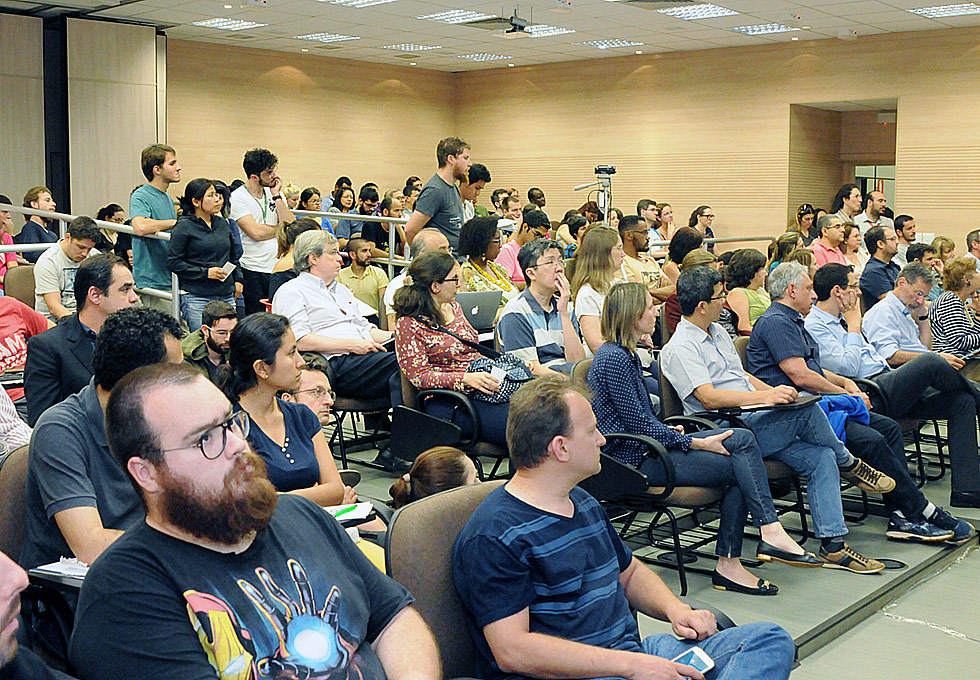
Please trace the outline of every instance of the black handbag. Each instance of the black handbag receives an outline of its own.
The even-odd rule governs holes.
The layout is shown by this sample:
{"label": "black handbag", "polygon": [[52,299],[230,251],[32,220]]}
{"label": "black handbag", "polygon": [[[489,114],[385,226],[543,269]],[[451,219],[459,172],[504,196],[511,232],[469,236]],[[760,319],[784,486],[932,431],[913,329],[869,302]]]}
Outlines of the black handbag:
{"label": "black handbag", "polygon": [[435,330],[445,333],[455,338],[467,346],[480,352],[483,356],[469,363],[465,372],[485,372],[490,373],[494,367],[501,369],[506,374],[496,392],[488,394],[475,389],[472,394],[473,397],[490,403],[507,403],[516,391],[525,383],[529,381],[534,377],[527,365],[524,361],[510,354],[500,352],[463,338],[443,327],[436,327]]}

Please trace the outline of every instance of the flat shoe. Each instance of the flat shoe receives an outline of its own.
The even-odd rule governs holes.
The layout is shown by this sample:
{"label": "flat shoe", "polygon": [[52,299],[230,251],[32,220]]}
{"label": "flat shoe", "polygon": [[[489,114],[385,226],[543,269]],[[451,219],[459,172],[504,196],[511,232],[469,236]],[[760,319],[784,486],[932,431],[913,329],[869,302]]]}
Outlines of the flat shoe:
{"label": "flat shoe", "polygon": [[814,568],[822,566],[822,562],[814,554],[809,552],[799,555],[782,550],[763,541],[759,542],[757,550],[757,559],[764,561],[775,561],[797,567]]}
{"label": "flat shoe", "polygon": [[759,579],[756,588],[748,587],[737,583],[720,574],[716,571],[712,571],[712,584],[715,589],[751,595],[766,596],[775,596],[778,592],[778,587],[767,580]]}

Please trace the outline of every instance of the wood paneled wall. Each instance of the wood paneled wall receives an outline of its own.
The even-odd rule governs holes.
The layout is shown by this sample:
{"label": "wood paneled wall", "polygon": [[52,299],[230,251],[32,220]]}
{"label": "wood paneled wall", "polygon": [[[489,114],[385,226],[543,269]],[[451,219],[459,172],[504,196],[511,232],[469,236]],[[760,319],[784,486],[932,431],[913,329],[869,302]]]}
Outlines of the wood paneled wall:
{"label": "wood paneled wall", "polygon": [[841,113],[799,105],[791,105],[790,110],[789,166],[788,187],[787,224],[794,219],[797,208],[805,202],[829,209],[829,201],[819,202],[815,197],[833,196],[841,186]]}
{"label": "wood paneled wall", "polygon": [[154,28],[104,22],[68,19],[68,85],[69,141],[72,213],[94,215],[100,207],[112,201],[127,206],[129,193],[143,178],[139,166],[139,153],[142,148],[157,141],[156,38]]}
{"label": "wood paneled wall", "polygon": [[[0,13],[0,159],[0,192],[8,196],[16,205],[20,205],[28,188],[45,184],[45,150],[42,58],[43,26],[41,19]],[[20,215],[13,217],[17,230],[22,227],[24,220]]]}
{"label": "wood paneled wall", "polygon": [[256,147],[268,148],[280,158],[279,175],[302,188],[312,185],[327,193],[341,174],[352,178],[356,191],[366,181],[376,181],[382,189],[401,187],[410,174],[428,178],[436,169],[435,142],[454,133],[453,74],[329,58],[184,41],[168,41],[168,143],[176,147],[184,181],[203,176],[230,180],[243,176],[242,159],[245,150]]}

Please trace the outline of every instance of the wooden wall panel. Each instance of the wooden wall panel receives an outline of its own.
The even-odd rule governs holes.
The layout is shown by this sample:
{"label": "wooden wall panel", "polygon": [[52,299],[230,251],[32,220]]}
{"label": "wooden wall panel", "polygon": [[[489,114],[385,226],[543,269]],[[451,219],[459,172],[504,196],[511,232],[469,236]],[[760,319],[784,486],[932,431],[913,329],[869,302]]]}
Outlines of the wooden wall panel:
{"label": "wooden wall panel", "polygon": [[894,124],[884,125],[877,123],[877,111],[854,111],[841,113],[840,134],[840,158],[844,162],[856,165],[894,165],[895,159],[897,126]]}
{"label": "wooden wall panel", "polygon": [[[43,24],[40,18],[0,14],[0,159],[0,191],[18,205],[29,187],[45,184],[45,152],[42,66],[43,58]],[[19,231],[24,221],[21,216],[14,216],[14,224]]]}
{"label": "wooden wall panel", "polygon": [[140,149],[157,140],[156,47],[155,30],[151,27],[68,19],[68,99],[72,213],[92,215],[105,204],[115,201],[127,207],[129,192],[143,179],[139,167]]}
{"label": "wooden wall panel", "polygon": [[356,189],[366,181],[375,181],[382,189],[402,187],[407,176],[418,175],[427,180],[436,170],[435,147],[438,140],[453,134],[452,74],[345,60],[175,40],[168,41],[168,142],[177,149],[184,181],[204,175],[229,180],[243,176],[241,163],[244,152],[253,147],[267,147],[280,158],[279,175],[302,188],[313,184],[325,192],[331,190],[338,175],[350,176]]}
{"label": "wooden wall panel", "polygon": [[840,153],[842,113],[793,104],[790,108],[789,166],[788,185],[787,224],[795,218],[795,212],[801,204],[806,203],[829,210],[831,199],[840,187],[841,163]]}

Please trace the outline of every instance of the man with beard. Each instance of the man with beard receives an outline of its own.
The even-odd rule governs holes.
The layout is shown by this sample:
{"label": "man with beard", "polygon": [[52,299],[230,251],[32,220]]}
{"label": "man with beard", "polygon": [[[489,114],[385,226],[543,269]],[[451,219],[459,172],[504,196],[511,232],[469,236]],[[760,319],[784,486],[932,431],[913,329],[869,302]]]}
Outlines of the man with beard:
{"label": "man with beard", "polygon": [[632,215],[624,215],[619,224],[618,229],[624,248],[624,268],[628,276],[628,281],[643,283],[658,303],[665,301],[674,291],[674,287],[663,274],[660,267],[654,258],[648,256],[649,246],[649,230],[645,221],[638,216]]}
{"label": "man with beard", "polygon": [[107,430],[114,458],[127,470],[147,509],[146,520],[137,524],[92,566],[83,586],[69,655],[83,680],[158,678],[257,680],[261,678],[330,678],[334,680],[435,679],[441,677],[438,652],[424,621],[410,605],[413,596],[370,564],[334,519],[305,498],[287,494],[278,496],[266,478],[263,461],[247,448],[248,421],[198,372],[187,367],[151,366],[133,372],[119,383],[107,406]]}
{"label": "man with beard", "polygon": [[[30,446],[26,487],[26,532],[19,563],[26,569],[59,560],[61,556],[74,556],[89,565],[129,527],[143,517],[143,509],[123,470],[119,468],[109,451],[103,421],[105,408],[110,392],[122,377],[135,368],[161,362],[182,363],[179,339],[181,329],[174,318],[157,310],[131,307],[114,313],[105,320],[96,342],[93,361],[94,377],[85,388],[44,412],[36,424]],[[192,411],[197,405],[182,403],[181,408]]]}
{"label": "man with beard", "polygon": [[425,226],[437,229],[446,236],[452,249],[457,248],[459,235],[463,222],[463,202],[455,181],[466,181],[471,163],[468,143],[456,137],[448,137],[438,143],[436,153],[439,166],[437,171],[423,187],[416,201],[414,209],[405,229],[407,239],[410,245],[418,232]]}
{"label": "man with beard", "polygon": [[205,305],[202,314],[202,328],[186,336],[180,341],[185,363],[200,369],[214,384],[219,384],[218,366],[225,365],[230,344],[230,334],[237,324],[236,307],[222,300],[212,300]]}
{"label": "man with beard", "polygon": [[348,241],[347,249],[351,259],[351,263],[349,267],[341,269],[338,275],[338,281],[350,289],[356,298],[376,312],[365,317],[371,322],[377,324],[378,320],[377,312],[380,300],[389,282],[387,274],[379,267],[372,265],[372,243],[365,238],[357,237]]}

